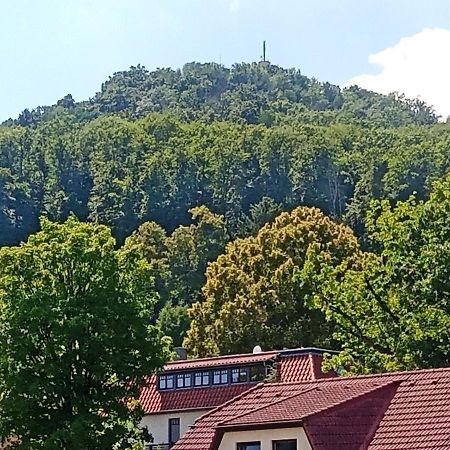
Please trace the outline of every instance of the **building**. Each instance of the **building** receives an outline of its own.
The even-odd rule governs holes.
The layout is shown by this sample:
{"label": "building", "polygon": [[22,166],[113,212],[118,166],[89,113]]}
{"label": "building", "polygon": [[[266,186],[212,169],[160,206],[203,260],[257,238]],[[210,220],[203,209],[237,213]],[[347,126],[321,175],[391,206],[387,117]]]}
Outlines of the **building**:
{"label": "building", "polygon": [[168,363],[162,373],[149,377],[140,394],[140,401],[145,413],[141,425],[148,428],[155,441],[149,448],[163,450],[171,447],[185,433],[195,420],[212,409],[227,402],[253,388],[267,379],[280,382],[308,381],[335,375],[322,373],[321,366],[324,350],[312,348],[264,352],[199,359],[181,360]]}
{"label": "building", "polygon": [[271,383],[259,384],[229,402],[210,411],[197,420],[191,429],[173,446],[173,450],[411,450],[450,449],[450,368],[354,377],[343,377],[287,383]]}

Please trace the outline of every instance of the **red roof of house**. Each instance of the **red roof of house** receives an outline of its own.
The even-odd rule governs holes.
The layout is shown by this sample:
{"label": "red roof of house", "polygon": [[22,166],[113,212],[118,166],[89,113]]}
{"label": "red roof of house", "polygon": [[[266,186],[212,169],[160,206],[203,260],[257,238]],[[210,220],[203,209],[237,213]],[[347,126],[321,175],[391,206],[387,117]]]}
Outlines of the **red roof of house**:
{"label": "red roof of house", "polygon": [[228,366],[245,364],[249,364],[269,361],[278,355],[279,351],[270,351],[266,352],[234,355],[228,355],[216,357],[193,359],[174,361],[167,364],[164,369],[166,371],[176,371],[191,370],[224,366]]}
{"label": "red roof of house", "polygon": [[[273,361],[277,361],[277,369],[278,373],[277,380],[282,381],[302,381],[318,379],[330,375],[321,373],[320,367],[322,360],[321,350],[313,349],[297,349],[295,350],[262,352],[255,354],[247,354],[199,359],[177,361],[166,364],[163,372],[189,371],[199,369],[209,369],[217,367],[227,367],[239,365],[252,364]],[[256,383],[231,384],[218,386],[196,387],[181,389],[165,390],[161,391],[157,389],[157,377],[155,375],[148,378],[141,391],[139,399],[145,413],[150,414],[191,409],[210,409],[218,406],[255,386]]]}
{"label": "red roof of house", "polygon": [[383,383],[375,382],[369,383],[366,380],[357,382],[319,385],[317,384],[306,384],[302,386],[288,397],[282,397],[254,410],[242,414],[232,419],[221,423],[221,425],[229,427],[252,424],[283,423],[294,422],[298,423],[311,416],[320,412],[370,393],[391,384],[391,380],[387,380]]}
{"label": "red roof of house", "polygon": [[158,391],[156,376],[151,376],[142,390],[139,398],[142,408],[146,414],[151,414],[164,412],[194,409],[198,410],[205,409],[210,409],[222,404],[253,387],[257,383],[249,384],[238,384],[180,389]]}
{"label": "red roof of house", "polygon": [[297,354],[281,354],[281,358],[279,358],[278,371],[278,380],[282,382],[292,382],[307,381],[316,379],[327,378],[337,376],[334,372],[323,373],[321,368],[323,359],[322,354],[312,352],[306,354],[301,357]]}
{"label": "red roof of house", "polygon": [[260,384],[223,405],[207,413],[196,421],[195,425],[178,441],[172,450],[211,450],[216,449],[222,435],[227,429],[262,428],[275,425],[280,427],[295,424],[302,424],[314,450],[361,450],[387,450],[450,449],[450,368],[358,377],[338,378],[292,383],[272,383]]}

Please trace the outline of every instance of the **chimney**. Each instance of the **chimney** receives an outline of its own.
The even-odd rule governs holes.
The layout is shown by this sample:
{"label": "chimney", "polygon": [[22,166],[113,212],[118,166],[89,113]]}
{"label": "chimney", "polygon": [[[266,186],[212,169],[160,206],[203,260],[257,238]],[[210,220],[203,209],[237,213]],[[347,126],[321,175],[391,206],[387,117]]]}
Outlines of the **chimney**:
{"label": "chimney", "polygon": [[187,349],[183,347],[174,347],[174,351],[176,352],[177,356],[177,360],[186,360],[187,358]]}

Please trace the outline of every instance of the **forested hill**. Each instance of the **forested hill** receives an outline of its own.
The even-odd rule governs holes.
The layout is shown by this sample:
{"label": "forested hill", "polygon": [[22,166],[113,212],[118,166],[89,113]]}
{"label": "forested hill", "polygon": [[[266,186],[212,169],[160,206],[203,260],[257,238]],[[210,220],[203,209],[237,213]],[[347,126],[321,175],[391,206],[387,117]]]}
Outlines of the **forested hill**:
{"label": "forested hill", "polygon": [[317,206],[330,216],[342,218],[362,236],[366,209],[372,198],[404,199],[416,191],[421,198],[426,196],[433,181],[447,172],[450,164],[448,145],[450,137],[448,125],[438,124],[431,108],[419,101],[380,95],[355,88],[343,89],[305,77],[298,71],[256,64],[238,64],[229,69],[219,65],[191,63],[176,71],[165,69],[149,72],[140,66],[115,74],[89,102],[76,103],[69,94],[56,105],[23,112],[17,120],[0,125],[0,245],[15,245],[38,229],[40,216],[62,221],[72,213],[81,219],[109,224],[120,243],[143,222],[154,221],[170,233],[180,225],[191,223],[190,208],[203,205],[224,217],[230,238],[252,233],[279,212],[301,205]]}
{"label": "forested hill", "polygon": [[69,94],[52,106],[44,106],[31,110],[25,109],[14,123],[27,126],[40,124],[62,114],[68,114],[76,121],[86,121],[106,113],[118,113],[127,118],[141,118],[152,112],[171,112],[184,121],[200,120],[209,123],[216,121],[229,121],[242,124],[262,124],[269,125],[285,123],[293,124],[304,123],[326,125],[337,122],[370,126],[395,127],[413,124],[434,124],[437,118],[432,109],[420,100],[410,100],[398,95],[385,96],[364,90],[355,86],[342,90],[338,86],[306,77],[299,70],[282,68],[274,65],[252,64],[235,64],[230,69],[215,63],[188,63],[181,70],[161,69],[150,72],[140,65],[115,74],[103,84],[101,90],[90,100],[77,103]]}
{"label": "forested hill", "polygon": [[[0,125],[0,246],[15,246],[42,227],[43,233],[33,236],[24,247],[3,248],[3,286],[9,286],[12,300],[19,282],[9,275],[23,269],[32,278],[28,263],[34,243],[43,242],[39,250],[61,262],[55,236],[71,235],[72,245],[63,247],[71,262],[79,259],[78,235],[84,236],[82,253],[88,258],[90,233],[113,234],[120,255],[133,254],[144,256],[148,263],[148,287],[158,300],[150,320],[179,346],[185,337],[188,346],[198,355],[249,351],[256,341],[267,348],[310,346],[351,349],[361,370],[396,369],[450,364],[446,334],[450,324],[448,312],[448,253],[442,243],[449,242],[450,178],[442,179],[450,171],[450,123],[438,123],[431,108],[419,101],[375,94],[356,88],[345,89],[306,78],[298,71],[263,65],[235,65],[230,70],[215,64],[187,64],[182,71],[160,70],[151,73],[140,67],[114,75],[90,101],[77,103],[68,95],[54,106],[23,112],[18,119]],[[72,219],[59,226],[42,218],[63,223],[72,214],[91,225]],[[80,280],[86,280],[86,269],[97,265],[80,265]],[[15,251],[26,259],[11,263]],[[38,262],[39,270],[58,276]],[[418,200],[427,198],[425,203],[407,200],[414,194]]]}

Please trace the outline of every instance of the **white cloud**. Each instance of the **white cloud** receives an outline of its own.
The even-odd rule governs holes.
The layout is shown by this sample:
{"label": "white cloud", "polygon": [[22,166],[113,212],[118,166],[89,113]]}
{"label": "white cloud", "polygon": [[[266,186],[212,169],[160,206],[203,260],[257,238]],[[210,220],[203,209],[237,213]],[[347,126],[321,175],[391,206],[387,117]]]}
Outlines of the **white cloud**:
{"label": "white cloud", "polygon": [[438,28],[428,28],[411,36],[402,38],[396,45],[369,56],[369,63],[381,66],[380,74],[364,74],[354,77],[346,83],[347,86],[356,84],[366,89],[386,94],[397,91],[404,94],[410,98],[418,97],[434,107],[437,112],[445,119],[450,115],[450,91],[449,87],[450,73],[450,58],[448,57],[450,49],[450,30]]}

